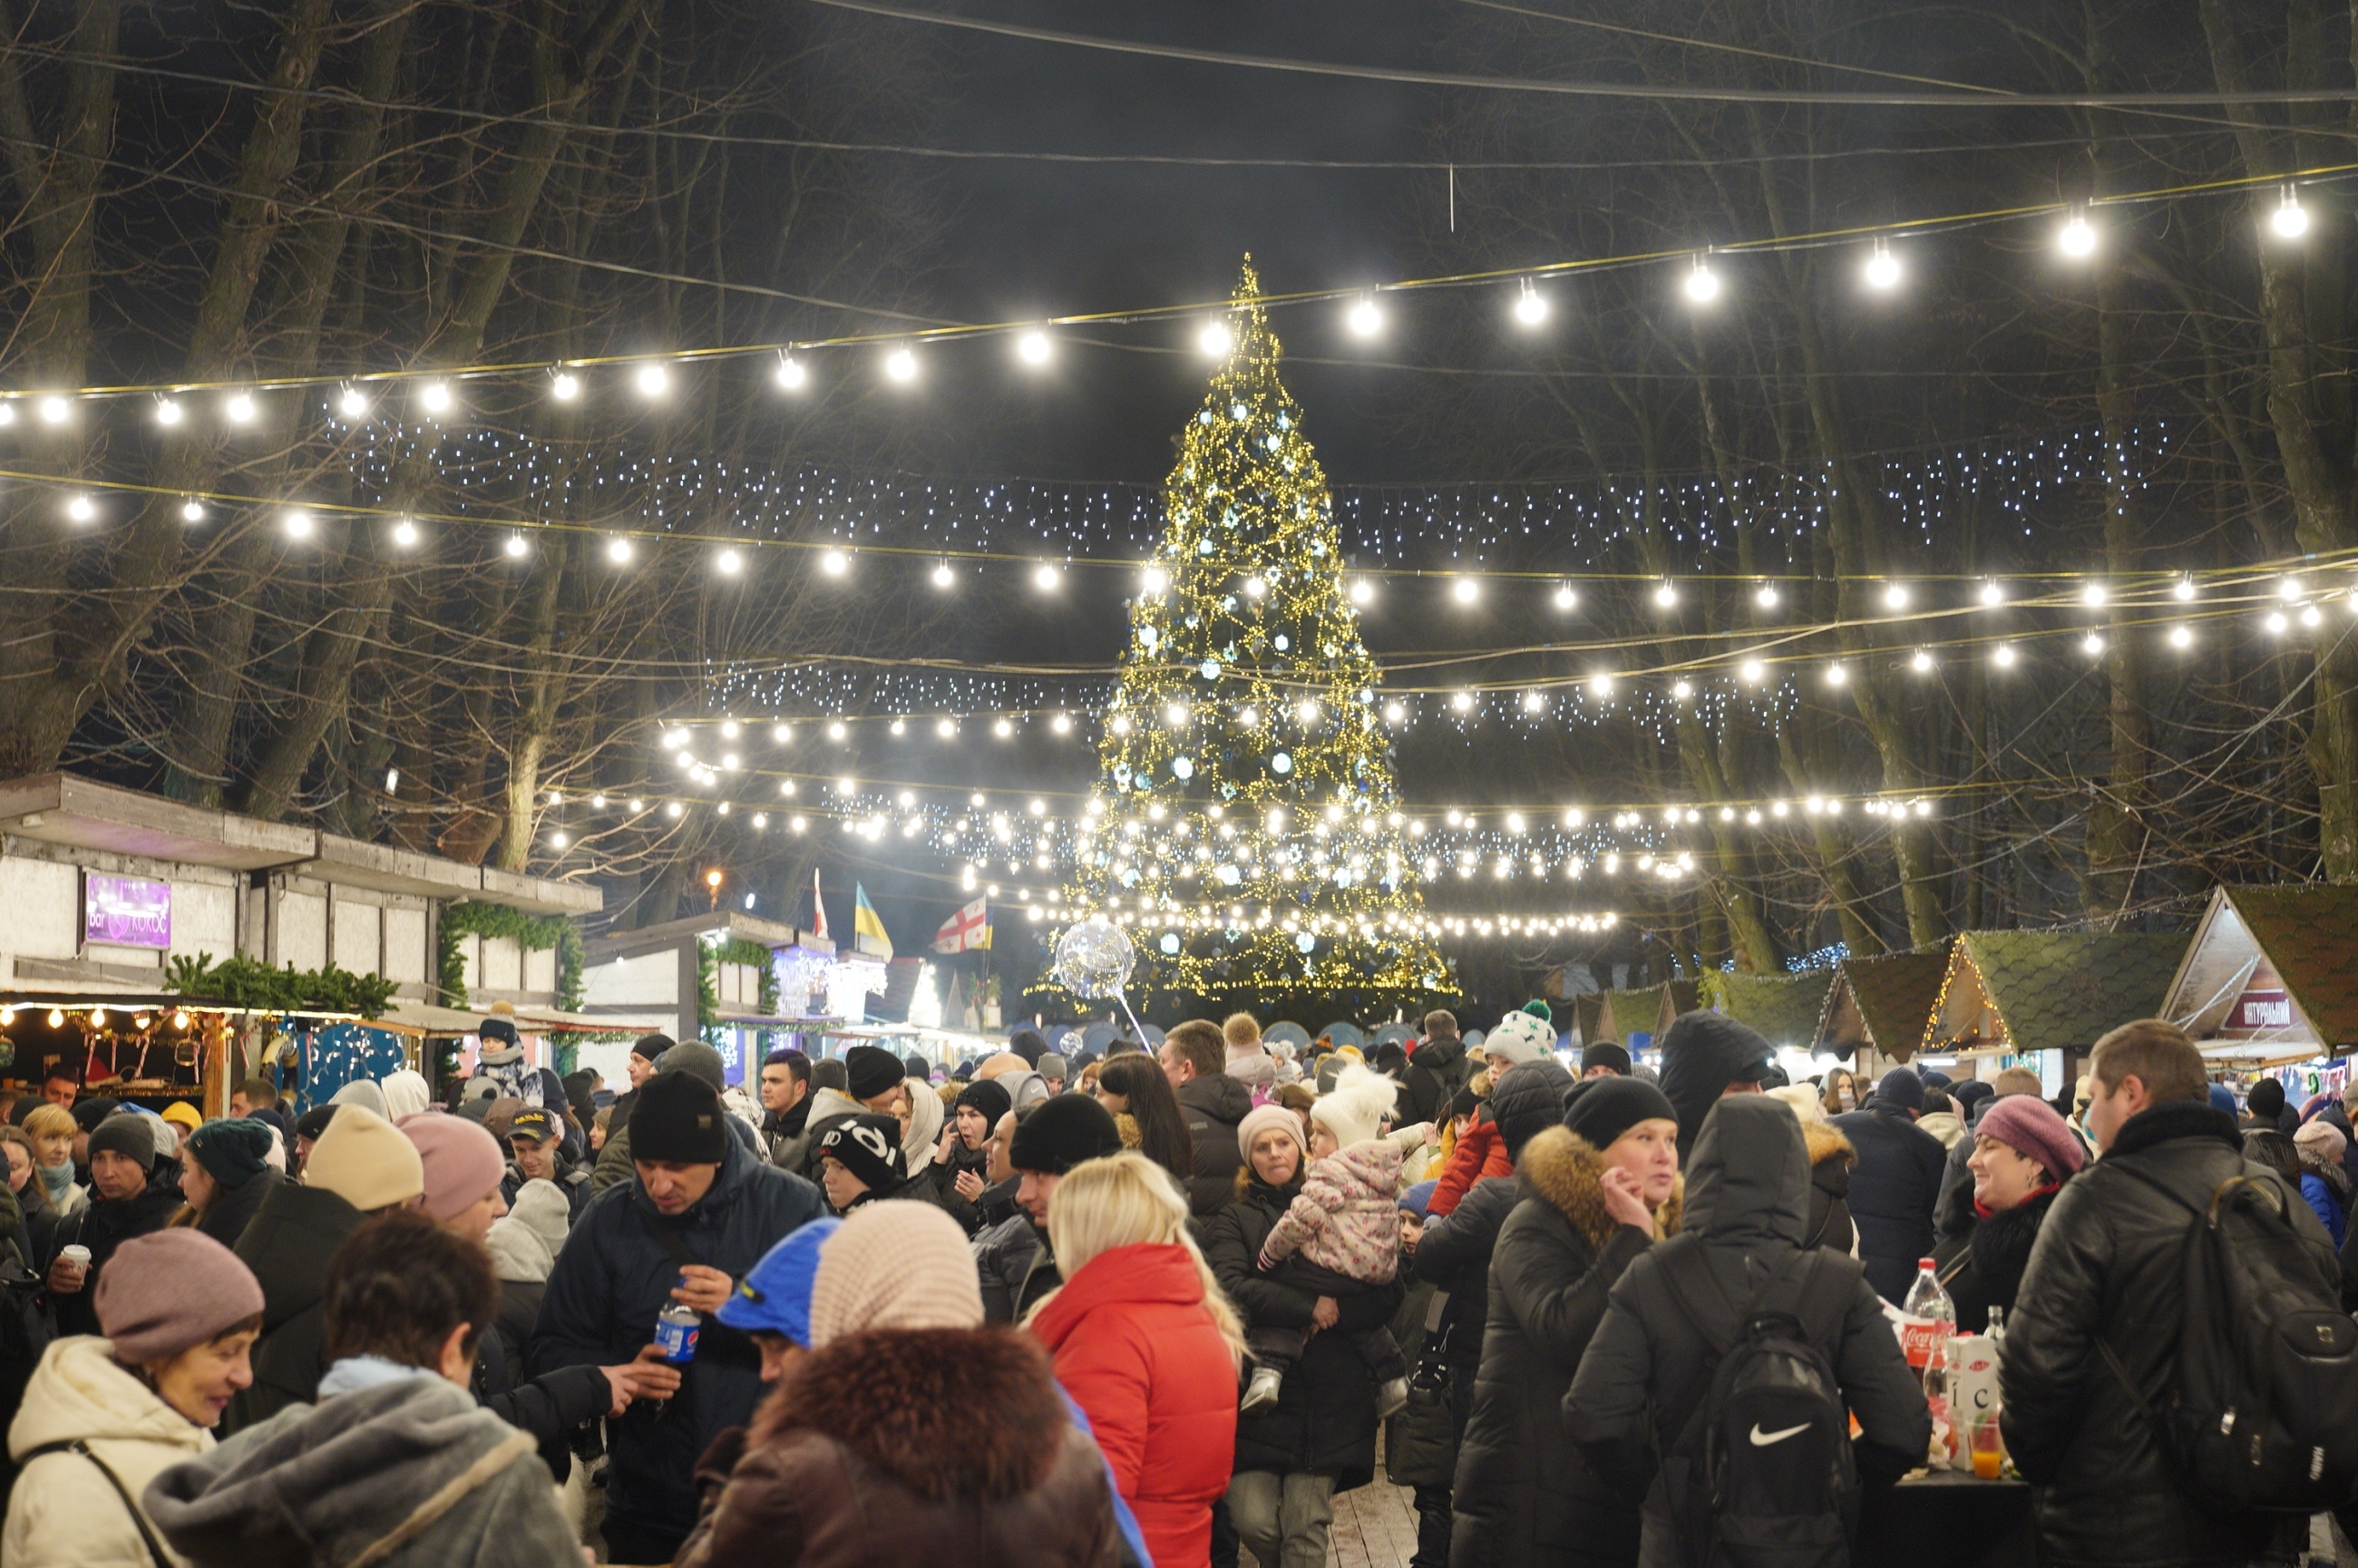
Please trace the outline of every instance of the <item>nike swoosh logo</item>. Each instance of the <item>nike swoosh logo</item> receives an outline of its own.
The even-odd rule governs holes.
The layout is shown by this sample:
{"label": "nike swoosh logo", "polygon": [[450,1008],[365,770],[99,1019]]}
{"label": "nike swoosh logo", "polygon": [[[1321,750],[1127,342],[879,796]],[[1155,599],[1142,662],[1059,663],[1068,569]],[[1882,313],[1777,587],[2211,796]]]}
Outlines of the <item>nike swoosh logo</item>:
{"label": "nike swoosh logo", "polygon": [[1766,1446],[1772,1445],[1810,1429],[1812,1422],[1805,1422],[1770,1433],[1764,1433],[1756,1422],[1749,1434],[1749,1440],[1753,1446]]}

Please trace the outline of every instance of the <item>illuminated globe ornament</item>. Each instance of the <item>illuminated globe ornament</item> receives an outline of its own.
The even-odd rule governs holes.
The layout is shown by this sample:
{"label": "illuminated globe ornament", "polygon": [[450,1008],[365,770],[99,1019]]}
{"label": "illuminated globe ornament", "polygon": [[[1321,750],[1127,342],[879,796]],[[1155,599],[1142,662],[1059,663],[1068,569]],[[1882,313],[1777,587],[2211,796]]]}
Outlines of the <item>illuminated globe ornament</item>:
{"label": "illuminated globe ornament", "polygon": [[1136,962],[1135,949],[1128,935],[1103,914],[1093,914],[1067,927],[1055,942],[1051,975],[1056,983],[1080,997],[1096,1000],[1120,997]]}

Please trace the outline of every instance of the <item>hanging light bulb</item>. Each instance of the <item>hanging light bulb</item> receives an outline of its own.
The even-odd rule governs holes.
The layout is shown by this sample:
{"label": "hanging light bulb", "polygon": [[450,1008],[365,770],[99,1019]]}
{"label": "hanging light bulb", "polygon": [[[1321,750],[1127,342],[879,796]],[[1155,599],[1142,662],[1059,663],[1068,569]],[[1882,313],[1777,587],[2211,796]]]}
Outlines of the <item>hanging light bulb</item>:
{"label": "hanging light bulb", "polygon": [[1739,678],[1747,684],[1759,684],[1765,676],[1766,667],[1759,659],[1747,659],[1741,663],[1738,668]]}
{"label": "hanging light bulb", "polygon": [[1668,610],[1677,604],[1679,596],[1675,585],[1665,579],[1653,593],[1653,600],[1658,607]]}
{"label": "hanging light bulb", "polygon": [[1980,602],[1985,606],[1996,606],[2004,602],[2005,595],[2000,584],[1993,580],[1985,582],[1979,592]]}
{"label": "hanging light bulb", "polygon": [[610,540],[606,548],[606,554],[610,561],[617,565],[627,564],[632,560],[634,553],[632,544],[627,538],[616,537]]}
{"label": "hanging light bulb", "polygon": [[1828,685],[1839,687],[1846,685],[1848,676],[1846,666],[1839,663],[1829,665],[1825,672],[1825,680]]}
{"label": "hanging light bulb", "polygon": [[2016,662],[2017,655],[2014,647],[2009,643],[2001,643],[1994,650],[1993,656],[1994,662],[2001,667],[2011,667]]}
{"label": "hanging light bulb", "polygon": [[2180,579],[2172,588],[2172,597],[2181,601],[2191,601],[2197,595],[2196,586],[2191,577],[2188,576]]}
{"label": "hanging light bulb", "polygon": [[307,539],[312,536],[314,530],[314,522],[309,513],[300,509],[292,509],[285,514],[282,522],[284,530],[289,537],[297,539]]}
{"label": "hanging light bulb", "polygon": [[807,373],[806,367],[789,354],[782,356],[773,373],[774,382],[780,388],[789,391],[800,390],[807,382]]}
{"label": "hanging light bulb", "polygon": [[68,518],[74,523],[82,524],[93,521],[97,514],[96,504],[90,496],[78,494],[69,500],[65,508]]}
{"label": "hanging light bulb", "polygon": [[1196,342],[1200,351],[1210,357],[1222,357],[1230,352],[1233,346],[1233,338],[1224,322],[1216,320],[1206,325],[1197,334]]}
{"label": "hanging light bulb", "polygon": [[158,424],[166,427],[177,427],[184,421],[185,409],[176,399],[163,398],[157,401],[156,407],[156,417]]}
{"label": "hanging light bulb", "polygon": [[1168,575],[1160,566],[1149,565],[1141,573],[1141,589],[1146,596],[1160,595],[1168,586]]}
{"label": "hanging light bulb", "polygon": [[913,351],[909,348],[903,347],[895,350],[887,357],[884,367],[887,374],[893,381],[904,384],[913,383],[917,373],[917,363]]}
{"label": "hanging light bulb", "polygon": [[1934,664],[1933,658],[1928,650],[1920,648],[1913,654],[1911,666],[1918,674],[1928,673],[1933,669]]}
{"label": "hanging light bulb", "polygon": [[1570,611],[1575,608],[1578,602],[1578,596],[1574,587],[1568,583],[1561,584],[1553,597],[1554,606],[1561,611]]}
{"label": "hanging light bulb", "polygon": [[2081,645],[2082,653],[2091,658],[2102,655],[2106,645],[2101,635],[2092,632],[2084,637]]}
{"label": "hanging light bulb", "polygon": [[1774,609],[1779,602],[1780,597],[1779,589],[1774,582],[1764,582],[1758,589],[1755,596],[1757,604],[1763,609]]}
{"label": "hanging light bulb", "polygon": [[2065,255],[2077,259],[2090,256],[2096,247],[2097,239],[2082,209],[2074,206],[2057,235],[2058,246]]}
{"label": "hanging light bulb", "polygon": [[1043,563],[1034,570],[1033,580],[1035,588],[1043,591],[1053,591],[1061,585],[1061,572],[1054,564]]}
{"label": "hanging light bulb", "polygon": [[732,548],[724,548],[718,553],[714,559],[715,569],[724,576],[733,577],[741,574],[743,563],[740,552]]}
{"label": "hanging light bulb", "polygon": [[937,589],[947,589],[955,584],[956,575],[950,564],[946,560],[939,562],[931,576],[932,582]]}
{"label": "hanging light bulb", "polygon": [[1016,341],[1017,355],[1024,363],[1034,366],[1044,365],[1050,360],[1052,350],[1050,340],[1045,332],[1038,330],[1033,330],[1021,333]]}
{"label": "hanging light bulb", "polygon": [[1514,313],[1519,322],[1527,327],[1537,327],[1544,322],[1550,310],[1546,297],[1534,289],[1530,279],[1521,279],[1520,295],[1514,308]]}
{"label": "hanging light bulb", "polygon": [[1453,586],[1453,595],[1458,602],[1470,604],[1477,599],[1479,590],[1477,582],[1471,577],[1460,577]]}
{"label": "hanging light bulb", "polygon": [[427,383],[422,388],[420,394],[421,406],[427,414],[438,416],[449,411],[454,404],[454,394],[447,382],[438,380]]}
{"label": "hanging light bulb", "polygon": [[840,577],[848,573],[849,558],[843,551],[830,548],[823,553],[820,559],[821,569],[829,576]]}
{"label": "hanging light bulb", "polygon": [[1883,603],[1887,610],[1896,611],[1904,609],[1909,600],[1909,591],[1904,584],[1895,582],[1887,585],[1883,595]]}
{"label": "hanging light bulb", "polygon": [[258,408],[254,398],[249,394],[239,392],[229,397],[223,406],[224,416],[233,424],[241,426],[252,423],[257,416]]}
{"label": "hanging light bulb", "polygon": [[206,515],[205,508],[200,502],[192,497],[184,502],[179,511],[183,523],[193,524],[203,521]]}
{"label": "hanging light bulb", "polygon": [[1364,577],[1353,579],[1347,590],[1349,599],[1354,605],[1364,607],[1372,602],[1375,593],[1372,582]]}
{"label": "hanging light bulb", "polygon": [[339,413],[347,420],[358,421],[367,417],[371,406],[367,395],[357,386],[347,385],[341,393],[338,403]]}
{"label": "hanging light bulb", "polygon": [[1720,291],[1720,282],[1700,254],[1693,259],[1693,268],[1683,286],[1685,296],[1692,303],[1704,304],[1715,300]]}
{"label": "hanging light bulb", "polygon": [[415,546],[418,538],[418,531],[414,522],[406,517],[402,517],[396,523],[392,532],[392,537],[396,546],[405,548]]}
{"label": "hanging light bulb", "polygon": [[550,385],[551,395],[556,401],[568,403],[578,400],[583,385],[579,375],[570,371],[560,370],[552,376]]}
{"label": "hanging light bulb", "polygon": [[2092,582],[2084,587],[2082,595],[2082,603],[2091,608],[2102,607],[2109,600],[2108,588],[2103,582]]}
{"label": "hanging light bulb", "polygon": [[2191,645],[2193,639],[2190,629],[2182,624],[2172,628],[2168,636],[2169,643],[2173,648],[2185,649]]}
{"label": "hanging light bulb", "polygon": [[514,533],[508,537],[503,547],[506,555],[513,558],[522,558],[528,553],[529,544],[525,535],[521,533]]}
{"label": "hanging light bulb", "polygon": [[1382,317],[1370,294],[1360,297],[1351,308],[1347,316],[1347,326],[1357,335],[1367,338],[1377,333],[1382,326]]}
{"label": "hanging light bulb", "polygon": [[2309,225],[2309,214],[2299,200],[2295,186],[2289,183],[2282,187],[2279,204],[2269,216],[2269,227],[2277,237],[2296,240],[2305,234]]}
{"label": "hanging light bulb", "polygon": [[663,363],[649,362],[640,365],[633,373],[633,384],[642,396],[651,399],[664,397],[670,391],[670,376],[667,369]]}
{"label": "hanging light bulb", "polygon": [[1867,286],[1877,290],[1889,290],[1897,286],[1901,276],[1901,265],[1890,251],[1886,241],[1878,237],[1863,269],[1864,279]]}
{"label": "hanging light bulb", "polygon": [[53,426],[64,425],[72,416],[72,403],[63,395],[50,395],[41,398],[36,407],[42,423]]}

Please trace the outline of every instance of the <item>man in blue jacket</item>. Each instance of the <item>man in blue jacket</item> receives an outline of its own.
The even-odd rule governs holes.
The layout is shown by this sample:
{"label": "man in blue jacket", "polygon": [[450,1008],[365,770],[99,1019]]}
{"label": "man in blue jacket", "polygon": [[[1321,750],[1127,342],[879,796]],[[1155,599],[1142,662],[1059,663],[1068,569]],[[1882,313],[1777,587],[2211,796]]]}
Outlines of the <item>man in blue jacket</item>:
{"label": "man in blue jacket", "polygon": [[662,1360],[652,1342],[659,1313],[675,1302],[700,1314],[699,1343],[666,1399],[640,1400],[609,1428],[611,1457],[603,1531],[611,1562],[634,1563],[667,1563],[698,1519],[695,1461],[720,1432],[749,1422],[763,1393],[761,1353],[746,1335],[714,1319],[741,1277],[782,1238],[826,1212],[816,1185],[766,1163],[731,1135],[719,1095],[699,1076],[683,1072],[658,1074],[642,1086],[630,1124],[633,1178],[600,1193],[584,1207],[546,1282],[531,1352],[533,1375],[568,1365],[610,1365],[619,1359]]}

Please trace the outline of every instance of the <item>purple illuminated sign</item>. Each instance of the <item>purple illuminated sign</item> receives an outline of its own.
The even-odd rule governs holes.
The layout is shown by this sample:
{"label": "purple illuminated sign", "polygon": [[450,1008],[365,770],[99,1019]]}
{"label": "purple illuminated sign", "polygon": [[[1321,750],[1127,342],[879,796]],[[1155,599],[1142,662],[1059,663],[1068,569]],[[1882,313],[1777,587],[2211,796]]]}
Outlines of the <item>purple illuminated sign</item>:
{"label": "purple illuminated sign", "polygon": [[84,942],[168,949],[171,946],[171,888],[168,882],[86,872],[84,878]]}

